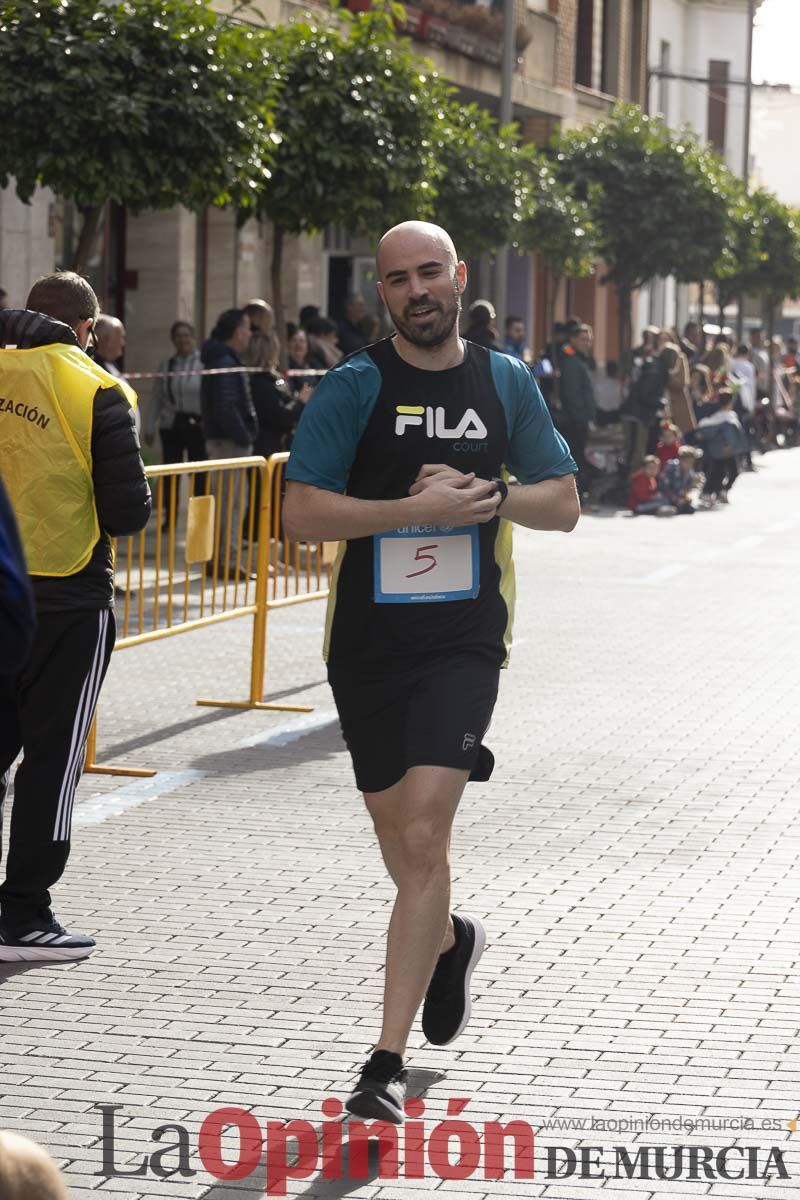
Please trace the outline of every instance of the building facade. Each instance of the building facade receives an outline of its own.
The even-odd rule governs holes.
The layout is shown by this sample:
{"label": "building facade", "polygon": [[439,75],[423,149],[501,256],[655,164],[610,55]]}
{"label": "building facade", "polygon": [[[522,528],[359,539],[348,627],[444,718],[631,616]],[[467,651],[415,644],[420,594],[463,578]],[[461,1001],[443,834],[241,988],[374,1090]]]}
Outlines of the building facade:
{"label": "building facade", "polygon": [[[651,5],[647,50],[648,60],[646,106],[649,113],[661,116],[674,130],[688,125],[701,139],[717,151],[734,174],[745,174],[744,154],[746,81],[749,69],[748,0],[659,0]],[[689,286],[679,286],[674,279],[656,280],[639,292],[638,317],[640,325],[682,326],[694,307]]]}
{"label": "building facade", "polygon": [[[135,215],[110,204],[91,259],[90,275],[105,309],[123,318],[128,331],[127,370],[152,370],[168,350],[168,328],[176,318],[191,320],[202,336],[221,310],[259,296],[269,299],[270,231],[253,220],[237,230],[234,213],[220,209],[194,214],[181,208]],[[599,118],[618,98],[644,103],[646,97],[648,9],[650,0],[514,0],[519,51],[512,88],[513,114],[525,140],[543,145],[558,126],[575,127]],[[406,6],[406,30],[416,51],[428,56],[467,101],[475,101],[496,115],[500,111],[502,11],[491,6],[450,4],[445,0],[416,0]],[[369,308],[377,305],[371,244],[330,228],[316,236],[290,239],[283,253],[284,300],[290,318],[308,303],[337,318],[348,292],[361,291]],[[0,194],[0,282],[13,305],[22,305],[33,278],[68,263],[77,232],[73,206],[40,189],[30,205],[22,205],[11,188]],[[600,361],[617,342],[615,292],[590,280],[560,284],[556,315],[572,312],[595,326]],[[505,310],[522,316],[534,345],[544,345],[545,276],[536,256],[511,254]],[[258,0],[257,9],[265,23],[287,22],[316,7],[287,0]],[[495,299],[495,268],[490,255],[473,264],[468,301],[482,294]],[[353,7],[363,7],[369,0],[351,0]],[[331,11],[321,4],[320,16]]]}

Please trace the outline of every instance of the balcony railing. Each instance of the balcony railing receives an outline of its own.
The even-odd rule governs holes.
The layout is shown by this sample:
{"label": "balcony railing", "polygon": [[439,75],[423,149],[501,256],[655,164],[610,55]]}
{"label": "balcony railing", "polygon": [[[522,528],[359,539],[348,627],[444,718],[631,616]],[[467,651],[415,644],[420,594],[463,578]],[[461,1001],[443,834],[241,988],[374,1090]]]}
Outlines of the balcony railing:
{"label": "balcony railing", "polygon": [[[405,21],[401,30],[415,40],[458,53],[477,61],[499,66],[502,60],[503,14],[501,10],[474,3],[460,4],[452,0],[420,0],[419,3],[405,3]],[[525,23],[519,23],[516,30],[516,44],[518,53],[522,53],[531,40],[532,32]],[[363,11],[371,8],[371,0],[348,0],[348,7],[353,11]]]}

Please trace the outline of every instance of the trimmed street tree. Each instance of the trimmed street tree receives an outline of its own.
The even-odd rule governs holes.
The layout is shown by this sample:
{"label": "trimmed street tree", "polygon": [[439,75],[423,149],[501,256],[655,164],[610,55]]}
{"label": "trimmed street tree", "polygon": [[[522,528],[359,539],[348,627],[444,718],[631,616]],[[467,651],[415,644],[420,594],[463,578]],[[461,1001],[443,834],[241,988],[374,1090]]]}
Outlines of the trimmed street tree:
{"label": "trimmed street tree", "polygon": [[702,226],[692,214],[692,202],[702,205],[703,222],[708,217],[707,204],[716,212],[717,198],[698,160],[687,154],[686,135],[675,136],[661,121],[645,116],[637,106],[618,104],[608,118],[582,129],[565,132],[557,139],[555,173],[589,204],[597,235],[598,252],[609,265],[602,282],[616,282],[620,299],[620,361],[624,359],[631,345],[631,304],[633,291],[652,278],[673,274],[691,251],[695,230]]}
{"label": "trimmed street tree", "polygon": [[592,274],[596,254],[595,233],[587,203],[578,199],[556,177],[549,162],[540,154],[528,161],[523,187],[522,210],[516,228],[516,241],[522,249],[540,255],[547,267],[545,287],[546,328],[548,336],[552,328],[558,283],[562,277],[581,278]]}
{"label": "trimmed street tree", "polygon": [[514,240],[524,201],[524,190],[521,172],[521,155],[515,143],[517,131],[513,124],[501,129],[487,111],[473,104],[464,105],[452,100],[440,107],[433,147],[436,174],[435,183],[434,220],[453,234],[459,254],[473,256],[505,246]]}
{"label": "trimmed street tree", "polygon": [[800,296],[800,214],[781,202],[771,193],[758,189],[749,197],[755,217],[754,224],[758,247],[756,266],[746,284],[746,291],[764,298],[768,337],[773,337],[775,311],[786,298]]}
{"label": "trimmed street tree", "polygon": [[5,119],[0,145],[0,185],[15,177],[19,198],[28,201],[38,183],[75,202],[83,221],[72,267],[84,270],[105,203],[114,200],[136,212],[182,204],[195,210],[207,205],[246,204],[248,196],[266,181],[273,144],[271,133],[272,72],[263,34],[217,17],[207,0],[133,0],[129,3],[101,3],[96,0],[0,0],[0,103]]}
{"label": "trimmed street tree", "polygon": [[[675,135],[675,151],[682,156],[683,184],[673,219],[680,234],[674,245],[675,260],[670,271],[679,282],[698,282],[702,293],[703,281],[714,278],[714,270],[734,236],[734,213],[743,191],[742,185],[716,153],[699,144],[691,131],[685,129]],[[724,323],[720,314],[720,327]]]}
{"label": "trimmed street tree", "polygon": [[398,41],[391,13],[374,9],[354,16],[342,10],[339,27],[321,28],[303,21],[275,28],[269,35],[270,50],[281,88],[275,126],[282,139],[271,162],[271,175],[245,208],[272,223],[272,297],[281,338],[285,330],[281,281],[281,265],[285,235],[314,232],[335,225],[352,234],[376,233],[398,220],[431,214],[435,172],[430,154],[440,109],[447,101],[447,90],[428,63],[412,54],[405,43]]}
{"label": "trimmed street tree", "polygon": [[725,307],[752,287],[759,265],[760,246],[759,193],[747,195],[740,183],[738,194],[732,197],[728,215],[728,230],[721,252],[715,263],[706,272],[704,277],[712,281],[715,287],[720,315],[720,327],[724,324],[722,317]]}

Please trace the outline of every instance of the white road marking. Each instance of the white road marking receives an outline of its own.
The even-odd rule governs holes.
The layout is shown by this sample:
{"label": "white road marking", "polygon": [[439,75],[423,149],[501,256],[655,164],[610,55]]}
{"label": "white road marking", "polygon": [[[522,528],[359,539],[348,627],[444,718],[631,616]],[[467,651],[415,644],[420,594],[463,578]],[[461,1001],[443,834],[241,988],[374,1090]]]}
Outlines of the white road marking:
{"label": "white road marking", "polygon": [[[187,769],[182,771],[160,771],[153,778],[135,780],[112,791],[95,795],[77,804],[73,818],[73,825],[80,826],[94,825],[203,778],[210,773],[206,770]],[[337,713],[332,709],[321,709],[313,713],[300,715],[296,720],[265,732],[249,736],[236,744],[235,749],[270,746],[281,747],[338,721]]]}
{"label": "white road marking", "polygon": [[733,553],[739,553],[753,549],[764,542],[764,536],[750,535],[742,538],[730,545],[727,549]]}
{"label": "white road marking", "polygon": [[637,580],[637,582],[648,585],[657,585],[685,571],[689,564],[680,562],[675,563],[668,563],[658,568],[646,576]]}
{"label": "white road marking", "polygon": [[187,769],[182,771],[160,771],[155,777],[147,779],[137,779],[114,790],[103,794],[97,794],[84,801],[79,801],[74,809],[72,822],[73,826],[86,826],[95,825],[158,797],[169,793],[206,776],[208,772],[204,770]]}

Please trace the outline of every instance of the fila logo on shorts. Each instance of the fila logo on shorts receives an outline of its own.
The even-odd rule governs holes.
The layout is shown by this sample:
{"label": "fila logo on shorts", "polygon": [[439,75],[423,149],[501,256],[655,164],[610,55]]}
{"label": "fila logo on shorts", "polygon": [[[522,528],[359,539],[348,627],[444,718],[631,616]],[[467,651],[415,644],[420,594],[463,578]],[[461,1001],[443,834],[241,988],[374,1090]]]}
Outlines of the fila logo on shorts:
{"label": "fila logo on shorts", "polygon": [[396,436],[402,436],[407,428],[424,425],[427,438],[434,438],[458,440],[464,438],[482,440],[488,438],[488,429],[472,407],[467,409],[457,426],[451,429],[447,428],[445,420],[445,409],[441,407],[397,405],[395,430]]}

